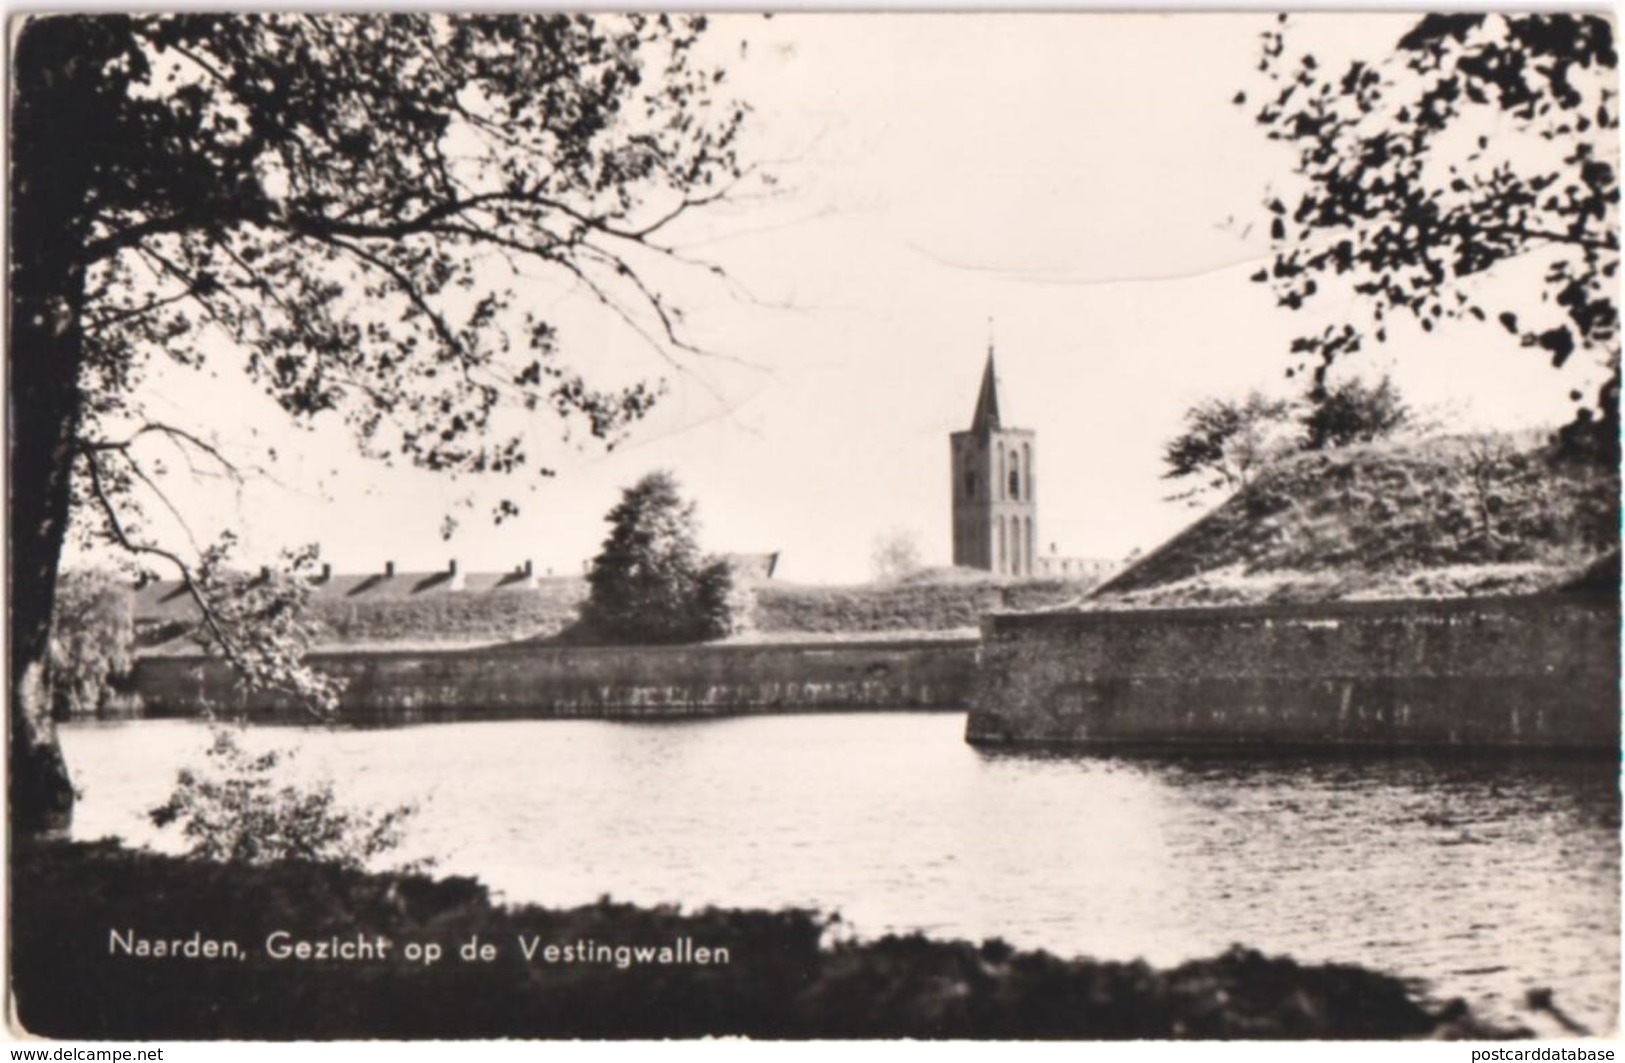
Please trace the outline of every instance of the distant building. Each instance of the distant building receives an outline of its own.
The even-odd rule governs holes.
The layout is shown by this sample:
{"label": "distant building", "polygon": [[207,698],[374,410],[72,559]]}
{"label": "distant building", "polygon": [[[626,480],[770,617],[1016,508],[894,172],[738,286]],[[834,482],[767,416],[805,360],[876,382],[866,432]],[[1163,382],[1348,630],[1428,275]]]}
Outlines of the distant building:
{"label": "distant building", "polygon": [[[443,569],[427,571],[399,571],[393,561],[386,561],[378,571],[359,573],[336,573],[325,563],[311,581],[310,601],[314,604],[357,605],[390,601],[419,601],[447,595],[483,595],[542,590],[564,595],[583,583],[579,577],[537,576],[529,560],[508,571],[463,572],[454,558]],[[181,580],[143,580],[135,585],[132,596],[133,620],[142,625],[172,622],[196,622],[196,606]],[[759,582],[772,578],[780,555],[776,553],[728,554],[725,558],[741,582]],[[269,569],[261,569],[258,579],[269,579]]]}
{"label": "distant building", "polygon": [[1034,574],[1041,576],[1066,579],[1100,581],[1123,566],[1121,561],[1103,559],[1066,556],[1060,555],[1056,544],[1051,543],[1048,552],[1041,552],[1034,560]]}
{"label": "distant building", "polygon": [[[541,580],[534,573],[532,562],[526,561],[505,572],[462,572],[455,558],[443,569],[428,571],[398,571],[393,561],[386,561],[380,570],[369,573],[334,573],[330,564],[324,564],[311,583],[311,602],[357,603],[417,599],[454,593],[502,592],[537,589]],[[145,580],[136,584],[133,593],[133,619],[138,623],[184,620],[190,622],[196,618],[196,607],[182,582],[177,580]],[[269,579],[269,570],[262,569],[259,579]]]}
{"label": "distant building", "polygon": [[1034,469],[1035,435],[1031,430],[1005,427],[1001,420],[994,355],[991,343],[970,430],[952,433],[950,437],[954,566],[982,569],[1003,575],[1030,576],[1036,573],[1037,518]]}

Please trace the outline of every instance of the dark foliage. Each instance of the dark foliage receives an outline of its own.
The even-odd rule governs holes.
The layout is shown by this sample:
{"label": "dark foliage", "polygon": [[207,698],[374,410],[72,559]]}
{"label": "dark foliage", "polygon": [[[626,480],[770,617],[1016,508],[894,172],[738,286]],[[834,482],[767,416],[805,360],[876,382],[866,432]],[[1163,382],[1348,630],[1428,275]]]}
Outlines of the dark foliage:
{"label": "dark foliage", "polygon": [[[1298,190],[1267,200],[1275,261],[1253,278],[1272,287],[1281,307],[1297,310],[1316,298],[1353,298],[1354,314],[1292,344],[1295,359],[1314,361],[1317,383],[1332,364],[1370,341],[1385,342],[1391,317],[1407,315],[1428,332],[1453,319],[1494,320],[1521,343],[1561,366],[1580,351],[1597,358],[1607,379],[1564,438],[1617,461],[1620,350],[1615,293],[1618,285],[1617,60],[1611,20],[1602,15],[1553,13],[1427,15],[1399,40],[1394,51],[1335,70],[1292,48],[1290,27],[1265,33],[1260,69],[1267,83],[1255,115],[1270,137],[1294,148]],[[1487,305],[1479,276],[1528,255],[1545,270],[1537,298]]]}
{"label": "dark foliage", "polygon": [[[12,903],[22,913],[12,945],[13,988],[19,1021],[31,1033],[62,1038],[253,1039],[571,1037],[604,1038],[743,1036],[766,1038],[1372,1038],[1516,1035],[1476,1024],[1458,1000],[1437,1013],[1419,1004],[1401,979],[1351,966],[1302,964],[1240,948],[1169,970],[1015,950],[1001,942],[944,942],[916,936],[821,947],[827,921],[805,911],[675,910],[602,902],[577,909],[499,908],[473,880],[366,874],[297,861],[250,869],[139,853],[101,845],[28,845],[17,852]],[[731,952],[727,966],[632,966],[527,962],[517,945],[520,934],[550,943],[665,944],[682,937]],[[394,942],[440,942],[447,955],[432,968],[407,962],[295,962],[270,960],[261,945],[278,928],[312,939],[384,934]],[[209,937],[239,941],[249,953],[244,961],[152,960],[109,955],[109,928],[132,928],[149,937]],[[458,960],[456,949],[474,934],[500,951],[489,963]]]}
{"label": "dark foliage", "polygon": [[1374,385],[1351,379],[1314,390],[1309,397],[1309,409],[1303,417],[1303,448],[1309,450],[1320,450],[1388,438],[1411,421],[1411,411],[1390,378],[1385,376]]}
{"label": "dark foliage", "polygon": [[[614,308],[649,311],[656,329],[667,306],[638,280],[654,237],[675,216],[718,195],[740,173],[730,148],[743,112],[728,106],[709,111],[719,74],[690,65],[704,19],[555,16],[289,15],[82,16],[31,23],[23,33],[32,45],[54,48],[68,70],[100,63],[74,143],[99,149],[73,218],[84,277],[79,321],[84,349],[85,453],[115,468],[131,454],[105,446],[119,418],[138,414],[130,388],[153,357],[201,367],[222,333],[236,344],[248,374],[296,420],[342,413],[369,453],[444,471],[513,472],[532,465],[523,436],[498,430],[492,419],[504,405],[578,419],[595,436],[611,436],[655,398],[646,384],[604,393],[560,362],[553,327],[514,305],[516,266],[529,260],[577,281]],[[15,155],[24,174],[48,180],[64,167],[45,147],[19,144]]]}
{"label": "dark foliage", "polygon": [[1210,399],[1191,407],[1185,415],[1185,429],[1164,447],[1165,479],[1199,477],[1203,482],[1192,491],[1175,497],[1187,498],[1208,488],[1227,490],[1244,489],[1264,464],[1281,452],[1285,444],[1284,431],[1290,424],[1292,403],[1252,391],[1244,400]]}
{"label": "dark foliage", "polygon": [[183,768],[167,801],[147,813],[150,820],[160,828],[177,825],[190,846],[189,852],[197,858],[245,866],[293,860],[318,861],[345,868],[360,869],[399,846],[406,822],[415,814],[415,806],[405,805],[379,812],[341,806],[330,779],[300,785],[288,781],[282,768],[294,752],[274,750],[254,754],[243,748],[233,728],[217,727],[203,769]]}
{"label": "dark foliage", "polygon": [[317,554],[314,547],[285,553],[282,566],[254,576],[232,569],[228,563],[236,538],[229,532],[218,546],[207,548],[185,584],[201,607],[201,621],[191,635],[202,649],[223,658],[231,665],[241,692],[279,691],[290,695],[317,719],[327,719],[337,712],[342,685],[305,664],[304,655],[317,631],[308,607]]}
{"label": "dark foliage", "polygon": [[670,643],[699,641],[731,634],[738,625],[732,573],[725,560],[703,558],[697,545],[695,506],[682,500],[672,474],[657,470],[623,492],[621,501],[606,515],[612,529],[588,574],[589,594],[580,611],[585,636],[596,640],[617,643]]}

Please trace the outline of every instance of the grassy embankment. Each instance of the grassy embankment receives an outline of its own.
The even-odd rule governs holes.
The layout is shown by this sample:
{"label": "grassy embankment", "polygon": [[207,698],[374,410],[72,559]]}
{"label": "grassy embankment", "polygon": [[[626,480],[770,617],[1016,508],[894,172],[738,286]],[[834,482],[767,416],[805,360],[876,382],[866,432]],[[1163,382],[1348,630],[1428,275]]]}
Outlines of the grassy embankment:
{"label": "grassy embankment", "polygon": [[[1431,1010],[1398,978],[1351,966],[1303,965],[1241,949],[1167,970],[1017,951],[997,941],[976,945],[914,936],[865,942],[829,941],[829,922],[811,913],[643,908],[609,902],[569,910],[496,906],[475,880],[356,873],[321,865],[226,866],[138,852],[103,844],[19,844],[12,856],[12,970],[16,1016],[33,1033],[64,1038],[200,1038],[661,1037],[676,1036],[996,1038],[1310,1038],[1504,1036],[1514,1033],[1478,1025],[1460,1002]],[[550,944],[663,945],[682,938],[730,953],[727,965],[685,966],[550,963],[525,959],[519,936]],[[264,942],[277,929],[307,940],[385,935],[395,944],[387,960],[343,962],[271,958]],[[152,939],[203,938],[238,942],[242,960],[110,956],[110,931]],[[433,967],[404,959],[405,943],[439,943],[445,953]],[[474,935],[497,950],[490,962],[459,959],[459,947]]]}
{"label": "grassy embankment", "polygon": [[1022,580],[999,579],[987,573],[952,569],[927,571],[897,583],[845,586],[763,584],[756,593],[754,627],[763,636],[797,633],[859,634],[952,631],[974,634],[982,614],[997,610],[1023,610],[1055,607],[1080,601],[1093,588],[1093,582],[1052,579]]}
{"label": "grassy embankment", "polygon": [[[933,570],[896,583],[829,586],[765,582],[755,587],[745,638],[769,638],[781,635],[882,635],[887,633],[950,632],[973,633],[981,614],[992,610],[1052,607],[1081,599],[1093,584],[1058,580],[1008,581],[983,573]],[[396,600],[356,605],[316,601],[315,614],[324,630],[322,642],[337,645],[502,641],[551,637],[569,629],[587,592],[584,579],[554,579],[531,591],[442,596],[422,601]]]}
{"label": "grassy embankment", "polygon": [[[745,632],[738,639],[748,641],[808,637],[884,637],[890,634],[974,634],[980,614],[991,610],[1053,607],[1080,600],[1092,583],[1057,580],[1010,581],[966,570],[932,570],[897,583],[830,586],[763,583],[756,586]],[[556,637],[573,625],[588,588],[582,578],[556,577],[538,581],[535,587],[393,596],[314,596],[309,609],[319,629],[315,649],[407,649],[485,645]],[[190,611],[158,624],[142,624],[137,643],[144,654],[193,654],[199,651],[188,636]]]}
{"label": "grassy embankment", "polygon": [[1561,588],[1619,550],[1619,471],[1560,456],[1539,433],[1383,442],[1299,455],[1266,469],[1256,481],[1134,565],[1103,584],[1090,599],[1089,607],[1173,606],[1253,602],[1531,593]]}
{"label": "grassy embankment", "polygon": [[[361,595],[315,593],[307,608],[317,630],[313,650],[404,649],[481,645],[554,635],[575,621],[579,602],[586,596],[586,582],[578,577],[539,579],[534,587],[452,592],[433,587],[424,593],[403,592]],[[175,602],[165,601],[161,617],[136,620],[136,648],[141,655],[192,655],[201,652],[190,634],[197,616],[189,602],[177,595]]]}
{"label": "grassy embankment", "polygon": [[535,588],[438,594],[360,602],[326,600],[318,596],[312,602],[312,614],[320,632],[318,643],[323,649],[371,646],[407,648],[414,645],[494,643],[555,635],[575,622],[579,604],[587,595],[586,581],[578,577],[556,577],[538,581]]}

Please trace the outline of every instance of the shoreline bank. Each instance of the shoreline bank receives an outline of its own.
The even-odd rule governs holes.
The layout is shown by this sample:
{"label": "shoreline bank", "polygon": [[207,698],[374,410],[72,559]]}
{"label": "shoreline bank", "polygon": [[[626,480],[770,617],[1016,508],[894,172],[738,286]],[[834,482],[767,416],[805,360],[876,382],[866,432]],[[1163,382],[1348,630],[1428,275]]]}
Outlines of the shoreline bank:
{"label": "shoreline bank", "polygon": [[[110,842],[18,844],[13,859],[13,985],[20,1024],[34,1034],[69,1038],[262,1039],[541,1037],[632,1038],[682,1037],[1007,1039],[1513,1037],[1530,1031],[1491,1027],[1459,1000],[1436,1006],[1420,1001],[1402,978],[1344,964],[1307,965],[1241,948],[1167,969],[1017,950],[1001,942],[938,941],[920,935],[832,942],[830,918],[806,911],[681,910],[610,902],[572,909],[499,906],[476,880],[345,871],[328,865],[228,866],[123,849]],[[382,939],[394,947],[365,957],[314,956],[315,945]],[[196,934],[198,957],[137,955],[135,942],[191,941]],[[237,945],[230,957],[203,958],[205,940]],[[300,940],[312,946],[305,957],[278,954]],[[591,944],[583,959],[563,955],[573,943]],[[112,930],[132,948],[109,951]],[[430,942],[442,949],[434,963],[424,960]]]}

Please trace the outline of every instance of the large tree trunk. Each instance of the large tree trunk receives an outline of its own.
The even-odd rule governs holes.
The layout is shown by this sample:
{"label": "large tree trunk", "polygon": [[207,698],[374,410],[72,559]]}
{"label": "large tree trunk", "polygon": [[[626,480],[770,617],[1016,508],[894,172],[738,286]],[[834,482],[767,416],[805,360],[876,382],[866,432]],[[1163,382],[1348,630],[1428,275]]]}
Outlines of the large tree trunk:
{"label": "large tree trunk", "polygon": [[80,315],[85,279],[86,192],[94,146],[80,143],[94,111],[99,57],[86,44],[87,19],[69,17],[31,20],[18,34],[13,53],[11,204],[9,220],[11,301],[7,367],[10,428],[8,509],[10,636],[9,794],[12,831],[24,835],[63,831],[71,824],[74,793],[52,721],[48,661],[57,569],[69,517],[72,475],[82,411],[80,384],[84,359]]}
{"label": "large tree trunk", "polygon": [[[54,605],[57,567],[69,516],[70,480],[79,423],[78,369],[80,357],[80,338],[74,301],[58,292],[31,291],[22,283],[27,270],[14,260],[9,372],[11,441],[9,475],[10,610],[11,696],[9,762],[12,829],[27,835],[65,830],[71,821],[74,793],[59,746],[52,717],[48,667],[50,623]],[[21,239],[22,219],[13,214],[13,230]]]}

